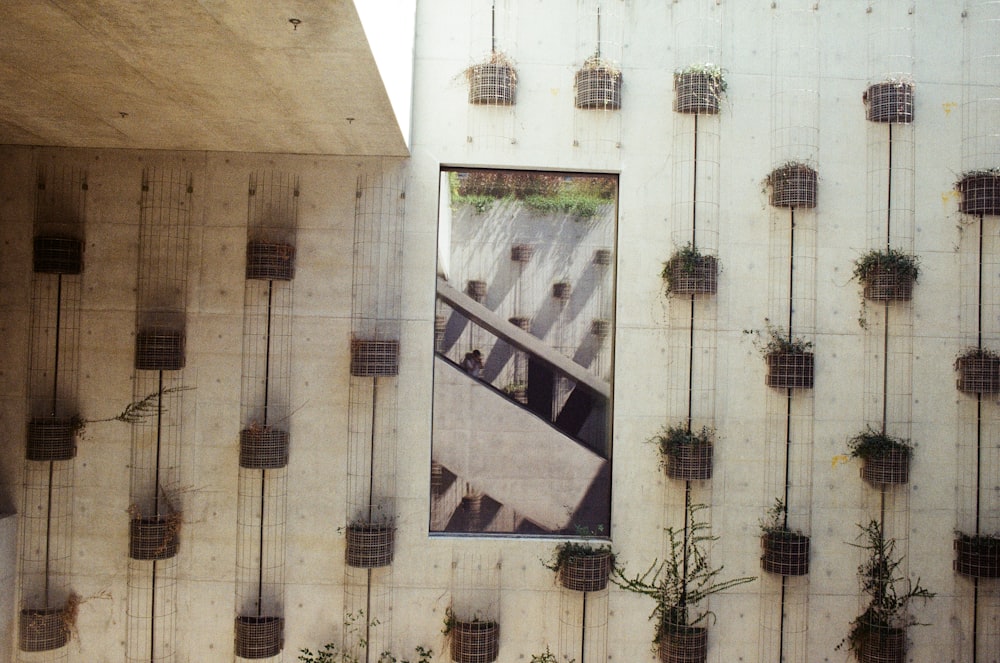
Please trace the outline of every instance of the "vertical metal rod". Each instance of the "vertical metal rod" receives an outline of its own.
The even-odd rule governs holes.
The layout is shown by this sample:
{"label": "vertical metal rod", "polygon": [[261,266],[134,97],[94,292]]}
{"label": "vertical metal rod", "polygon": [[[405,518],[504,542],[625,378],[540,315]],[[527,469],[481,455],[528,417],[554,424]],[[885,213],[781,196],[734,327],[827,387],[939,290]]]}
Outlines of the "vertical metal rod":
{"label": "vertical metal rod", "polygon": [[54,461],[49,461],[48,466],[48,477],[47,496],[46,519],[45,554],[44,583],[44,608],[49,608],[50,582],[50,560],[51,538],[51,519],[53,496]]}
{"label": "vertical metal rod", "polygon": [[[268,424],[271,349],[272,329],[273,280],[268,279],[267,291],[265,358],[264,392],[263,407],[263,428],[266,433]],[[260,524],[258,536],[259,554],[257,598],[257,616],[262,616],[263,604],[264,548],[265,511],[266,505],[266,469],[262,469],[260,479]]]}
{"label": "vertical metal rod", "polygon": [[496,4],[495,0],[493,0],[491,8],[491,53],[496,53]]}
{"label": "vertical metal rod", "polygon": [[[789,387],[786,391],[785,435],[784,469],[783,486],[783,527],[787,529],[788,525],[788,519],[790,488],[790,467],[792,407],[793,391]],[[794,290],[795,240],[795,210],[793,206],[790,210],[790,218],[788,296],[788,339],[790,343],[793,338]],[[784,660],[784,638],[786,591],[787,578],[782,574],[779,622],[779,642],[778,661]]]}
{"label": "vertical metal rod", "polygon": [[51,399],[51,414],[54,418],[57,413],[58,387],[59,377],[60,373],[59,366],[61,343],[61,306],[62,284],[62,276],[60,273],[57,277],[57,290],[56,311],[55,330],[54,353],[53,385]]}
{"label": "vertical metal rod", "polygon": [[[884,315],[883,344],[882,386],[882,401],[881,430],[882,434],[887,434],[888,402],[888,378],[889,324],[889,301],[884,301],[883,306]],[[886,212],[886,250],[891,249],[892,200],[893,168],[893,154],[892,123],[888,124],[888,166]]]}
{"label": "vertical metal rod", "polygon": [[587,606],[587,596],[588,592],[584,591],[583,593],[581,628],[581,638],[580,663],[585,663],[586,643],[586,628]]}
{"label": "vertical metal rod", "polygon": [[596,55],[599,60],[601,56],[601,8],[598,4],[597,11],[597,42]]}
{"label": "vertical metal rod", "polygon": [[[689,332],[687,402],[687,416],[686,421],[688,433],[691,431],[693,412],[693,373],[695,310],[695,297],[692,293],[690,297]],[[691,247],[696,250],[697,222],[697,177],[698,155],[698,114],[694,115],[693,160],[692,201],[692,224]]]}

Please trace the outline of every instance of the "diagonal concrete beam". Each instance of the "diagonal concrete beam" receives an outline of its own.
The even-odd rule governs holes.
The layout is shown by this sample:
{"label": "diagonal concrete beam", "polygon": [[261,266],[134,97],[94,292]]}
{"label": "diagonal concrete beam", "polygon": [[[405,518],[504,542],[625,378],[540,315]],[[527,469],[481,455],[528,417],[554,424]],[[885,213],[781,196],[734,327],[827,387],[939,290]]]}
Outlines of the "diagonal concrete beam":
{"label": "diagonal concrete beam", "polygon": [[536,337],[518,327],[452,286],[440,276],[437,281],[437,293],[438,297],[475,323],[518,349],[533,355],[534,359],[542,363],[555,372],[562,375],[595,394],[609,400],[611,395],[610,384],[552,348]]}

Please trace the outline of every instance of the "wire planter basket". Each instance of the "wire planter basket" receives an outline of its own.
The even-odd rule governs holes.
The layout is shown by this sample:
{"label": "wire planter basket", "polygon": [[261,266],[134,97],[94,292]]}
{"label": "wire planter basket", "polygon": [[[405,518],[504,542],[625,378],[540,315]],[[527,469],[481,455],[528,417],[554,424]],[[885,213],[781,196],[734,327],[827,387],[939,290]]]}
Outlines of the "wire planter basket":
{"label": "wire planter basket", "polygon": [[596,318],[591,321],[590,329],[590,333],[598,339],[603,340],[609,336],[611,328],[610,320],[603,318]]}
{"label": "wire planter basket", "polygon": [[510,64],[503,62],[496,61],[473,65],[466,70],[469,86],[468,103],[479,105],[511,105],[515,104],[516,84],[516,72]]}
{"label": "wire planter basket", "polygon": [[47,236],[35,237],[33,243],[33,272],[62,275],[76,275],[82,273],[82,263],[83,245],[79,239],[67,237]]}
{"label": "wire planter basket", "polygon": [[814,355],[810,352],[771,352],[766,355],[767,370],[766,383],[768,387],[787,389],[808,389],[813,387],[814,381]]}
{"label": "wire planter basket", "polygon": [[689,71],[674,74],[674,111],[679,113],[692,114],[719,114],[720,97],[724,89],[724,84],[721,74],[708,71]]}
{"label": "wire planter basket", "polygon": [[530,261],[534,253],[534,246],[527,244],[514,244],[511,249],[511,261],[519,263],[526,263]]}
{"label": "wire planter basket", "polygon": [[560,563],[558,577],[560,585],[567,589],[588,592],[599,591],[606,588],[614,559],[612,550],[596,550],[593,554],[569,556]]}
{"label": "wire planter basket", "polygon": [[861,479],[874,486],[908,484],[910,452],[897,449],[891,449],[878,456],[865,458],[860,473]]}
{"label": "wire planter basket", "polygon": [[289,244],[259,241],[252,241],[247,244],[246,267],[246,279],[263,280],[274,280],[289,281],[293,279],[295,270],[294,264],[295,254],[295,247]]}
{"label": "wire planter basket", "polygon": [[26,459],[30,461],[62,461],[74,459],[76,453],[74,427],[73,418],[47,417],[45,418],[34,418],[29,421],[27,431]]}
{"label": "wire planter basket", "polygon": [[601,266],[607,266],[611,264],[612,260],[612,250],[605,248],[600,249],[596,249],[593,256],[593,264]]}
{"label": "wire planter basket", "polygon": [[273,657],[280,653],[283,647],[283,633],[284,619],[276,616],[240,616],[235,617],[235,640],[234,647],[236,656],[247,659],[259,659]]}
{"label": "wire planter basket", "polygon": [[959,391],[966,393],[972,393],[991,394],[1000,393],[1000,357],[989,351],[975,348],[956,358],[955,367],[959,374],[956,385]]}
{"label": "wire planter basket", "polygon": [[165,516],[159,515],[150,517],[132,518],[130,522],[129,539],[129,557],[134,560],[151,560],[155,561],[168,559],[174,557],[177,553],[179,545],[179,534],[181,519],[179,512]]}
{"label": "wire planter basket", "polygon": [[680,253],[674,255],[667,263],[664,270],[668,286],[668,290],[671,294],[686,295],[715,294],[717,290],[718,260],[713,256],[700,254],[687,256]]}
{"label": "wire planter basket", "polygon": [[871,85],[867,89],[863,97],[866,107],[866,116],[869,121],[885,123],[911,123],[913,119],[913,84],[906,82],[886,81]]}
{"label": "wire planter basket", "polygon": [[385,377],[398,375],[399,369],[399,342],[395,340],[382,340],[384,341],[354,339],[351,343],[351,359],[350,372],[352,376],[363,377]]}
{"label": "wire planter basket", "polygon": [[1000,215],[1000,171],[993,169],[967,173],[955,186],[961,194],[960,211],[967,214],[982,215]]}
{"label": "wire planter basket", "polygon": [[21,609],[19,617],[19,636],[18,645],[20,650],[24,652],[41,652],[59,649],[67,644],[70,632],[67,614],[65,608],[46,608],[44,609]]}
{"label": "wire planter basket", "polygon": [[185,335],[183,330],[169,327],[157,326],[151,326],[139,330],[136,335],[135,366],[136,370],[182,370],[185,365]]}
{"label": "wire planter basket", "polygon": [[575,73],[575,105],[577,109],[592,110],[616,110],[621,108],[621,96],[622,74],[618,69],[600,62],[587,62],[584,67]]}
{"label": "wire planter basket", "polygon": [[239,461],[240,467],[250,469],[279,469],[287,466],[289,455],[289,435],[287,431],[267,426],[253,426],[240,431],[240,440]]}
{"label": "wire planter basket", "polygon": [[479,280],[471,280],[467,282],[466,294],[478,303],[483,303],[487,293],[487,285],[485,281]]}
{"label": "wire planter basket", "polygon": [[860,663],[904,663],[906,648],[906,633],[904,628],[898,627],[889,627],[878,625],[870,625],[865,628],[860,639],[857,654]]}
{"label": "wire planter basket", "polygon": [[772,206],[786,208],[815,208],[817,203],[817,172],[807,165],[799,163],[788,163],[774,170],[767,178],[767,182],[771,189],[770,202]]}
{"label": "wire planter basket", "polygon": [[765,532],[761,537],[761,545],[762,549],[761,568],[767,572],[784,576],[799,576],[809,574],[809,559],[810,541],[809,537],[796,532],[784,531]]}
{"label": "wire planter basket", "polygon": [[561,302],[568,302],[572,293],[572,285],[568,282],[562,281],[553,284],[552,289],[552,294],[553,298]]}
{"label": "wire planter basket", "polygon": [[657,641],[657,650],[658,658],[661,663],[703,663],[707,662],[708,638],[708,631],[707,627],[680,625],[668,625]]}
{"label": "wire planter basket", "polygon": [[457,663],[491,663],[497,660],[499,649],[499,639],[500,625],[495,621],[490,620],[482,621],[467,621],[457,620],[451,625],[450,634],[450,646],[451,660]]}
{"label": "wire planter basket", "polygon": [[392,563],[394,551],[394,542],[395,528],[389,524],[357,523],[347,526],[346,531],[346,562],[348,566],[356,568],[378,568],[388,566]]}
{"label": "wire planter basket", "polygon": [[684,443],[675,445],[665,454],[666,458],[665,468],[666,476],[671,479],[682,480],[704,480],[711,479],[713,470],[713,445],[700,443]]}
{"label": "wire planter basket", "polygon": [[964,576],[975,578],[1000,578],[1000,538],[992,536],[976,535],[968,535],[959,533],[953,544],[956,554],[956,558],[954,562],[954,570]]}
{"label": "wire planter basket", "polygon": [[864,283],[863,295],[865,299],[877,302],[908,301],[912,300],[913,287],[915,280],[912,276],[889,267],[876,266]]}

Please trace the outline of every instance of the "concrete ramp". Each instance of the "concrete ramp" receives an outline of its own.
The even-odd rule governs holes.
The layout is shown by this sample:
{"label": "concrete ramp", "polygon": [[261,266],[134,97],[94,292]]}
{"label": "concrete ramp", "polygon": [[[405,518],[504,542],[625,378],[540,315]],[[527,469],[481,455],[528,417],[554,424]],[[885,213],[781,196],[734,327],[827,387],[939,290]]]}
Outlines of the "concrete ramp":
{"label": "concrete ramp", "polygon": [[607,461],[557,430],[549,423],[500,395],[491,388],[440,357],[436,357],[434,388],[434,435],[432,458],[466,481],[474,489],[509,507],[547,530],[558,530],[574,526],[572,519],[588,498],[594,499],[592,485],[607,465]]}

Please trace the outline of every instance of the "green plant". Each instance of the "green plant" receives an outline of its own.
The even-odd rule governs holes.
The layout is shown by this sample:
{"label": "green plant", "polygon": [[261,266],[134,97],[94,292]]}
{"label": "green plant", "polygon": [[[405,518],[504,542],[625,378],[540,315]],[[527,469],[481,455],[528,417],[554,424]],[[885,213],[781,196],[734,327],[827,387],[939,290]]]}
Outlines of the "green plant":
{"label": "green plant", "polygon": [[908,458],[912,453],[912,447],[908,440],[890,436],[883,432],[877,431],[868,426],[865,430],[849,439],[848,443],[851,457],[865,459],[880,458],[892,451],[900,451]]}
{"label": "green plant", "polygon": [[987,348],[982,348],[974,346],[970,346],[963,350],[956,358],[954,365],[955,369],[960,369],[960,363],[964,360],[996,360],[1000,359],[1000,354]]}
{"label": "green plant", "polygon": [[687,74],[702,74],[706,75],[710,78],[714,79],[720,93],[726,91],[727,87],[727,83],[724,76],[725,71],[720,66],[710,63],[697,63],[675,70],[675,76],[679,76]]}
{"label": "green plant", "polygon": [[769,320],[765,318],[765,325],[766,339],[762,338],[763,334],[758,330],[744,330],[744,333],[749,334],[755,337],[755,344],[764,356],[775,354],[801,354],[810,352],[813,344],[799,337],[793,337],[782,328],[771,325]]}
{"label": "green plant", "polygon": [[662,562],[654,561],[645,572],[629,577],[623,567],[615,566],[611,581],[623,589],[650,597],[656,602],[650,617],[656,622],[654,643],[658,642],[663,635],[704,623],[714,613],[697,605],[713,594],[754,581],[756,577],[741,577],[724,580],[719,577],[725,567],[711,567],[707,555],[706,546],[719,538],[706,533],[710,526],[699,518],[699,512],[708,507],[691,503],[687,508],[687,528],[676,529],[671,526],[665,529],[669,542],[667,556]]}
{"label": "green plant", "polygon": [[865,284],[869,283],[878,271],[894,273],[898,276],[915,282],[919,274],[919,260],[916,256],[891,248],[883,250],[871,250],[859,257],[854,264],[853,277]]}
{"label": "green plant", "polygon": [[[547,645],[545,652],[541,654],[532,654],[530,661],[530,663],[558,663],[558,658],[550,650]],[[570,659],[564,663],[575,663],[575,659]]]}
{"label": "green plant", "polygon": [[[574,558],[587,557],[610,554],[611,562],[613,566],[615,557],[610,544],[599,544],[588,541],[573,540],[562,542],[556,545],[549,560],[542,562],[545,567],[557,573]],[[594,537],[603,536],[604,526],[598,524],[596,531],[586,526],[576,526],[577,536],[586,537]]]}
{"label": "green plant", "polygon": [[668,293],[676,288],[675,278],[678,273],[689,275],[696,272],[703,263],[705,257],[695,245],[689,242],[671,256],[669,260],[665,262],[660,276],[666,282]]}
{"label": "green plant", "polygon": [[685,423],[664,428],[647,441],[657,444],[660,454],[660,466],[665,468],[668,455],[677,454],[683,447],[694,446],[711,445],[714,438],[714,430],[704,426],[698,432],[691,430]]}
{"label": "green plant", "polygon": [[774,504],[765,512],[765,516],[758,521],[763,535],[771,535],[780,537],[791,534],[801,535],[800,531],[794,531],[787,526],[787,507],[782,498],[775,498]]}
{"label": "green plant", "polygon": [[71,421],[73,433],[82,437],[88,424],[118,421],[129,424],[139,424],[158,414],[166,413],[166,409],[162,404],[162,396],[168,394],[194,389],[194,386],[179,386],[160,389],[150,393],[145,396],[126,405],[122,412],[110,417],[94,419],[87,419],[79,417],[73,417]]}
{"label": "green plant", "polygon": [[[345,640],[353,639],[357,644],[355,648],[338,645],[332,642],[326,644],[315,653],[307,648],[300,649],[298,660],[304,663],[360,663],[360,661],[368,660],[364,653],[358,654],[357,651],[366,652],[369,642],[366,636],[366,632],[378,626],[380,622],[376,619],[366,620],[364,611],[360,610],[356,613],[347,613],[344,618],[343,623],[345,630]],[[382,651],[373,663],[429,663],[433,660],[433,651],[419,645],[414,648],[417,657],[411,662],[410,659],[399,658],[390,651]]]}
{"label": "green plant", "polygon": [[908,611],[910,602],[917,598],[926,600],[934,597],[934,593],[921,586],[919,577],[914,584],[901,575],[900,566],[903,558],[895,556],[895,539],[885,537],[882,527],[877,520],[872,520],[866,525],[857,524],[861,531],[858,537],[864,542],[849,544],[868,552],[867,557],[858,568],[862,589],[870,598],[869,604],[863,612],[851,622],[850,633],[837,646],[838,650],[846,644],[853,653],[860,654],[863,644],[873,633],[893,628],[903,628],[920,624]]}
{"label": "green plant", "polygon": [[613,63],[601,57],[599,52],[596,52],[586,59],[581,69],[587,70],[604,71],[611,75],[616,77],[621,75],[621,69]]}
{"label": "green plant", "polygon": [[464,72],[467,79],[471,81],[476,69],[484,65],[494,65],[508,68],[511,85],[516,84],[517,75],[513,60],[508,55],[501,51],[493,50],[485,61],[471,65]]}

